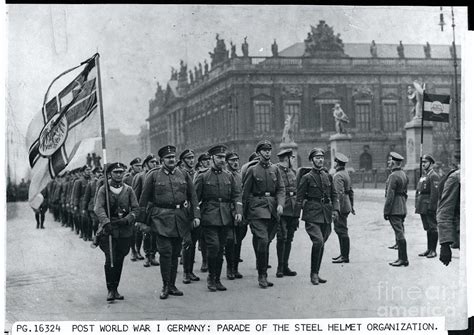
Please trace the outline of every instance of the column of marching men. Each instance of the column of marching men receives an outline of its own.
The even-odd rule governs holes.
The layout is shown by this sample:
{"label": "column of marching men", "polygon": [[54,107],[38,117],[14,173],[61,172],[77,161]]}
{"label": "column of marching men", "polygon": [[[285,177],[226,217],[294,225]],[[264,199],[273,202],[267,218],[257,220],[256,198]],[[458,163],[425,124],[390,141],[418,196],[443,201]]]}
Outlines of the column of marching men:
{"label": "column of marching men", "polygon": [[[293,169],[294,154],[291,149],[284,149],[277,153],[278,164],[271,163],[272,145],[268,139],[257,143],[255,151],[241,167],[239,154],[231,151],[224,145],[215,145],[196,159],[195,152],[190,149],[183,150],[178,157],[174,146],[166,145],[158,150],[158,157],[150,154],[142,160],[138,157],[132,160],[127,173],[127,166],[119,162],[107,164],[105,174],[101,167],[92,168],[86,165],[57,177],[41,192],[45,200],[35,215],[38,229],[44,228],[44,212],[49,208],[55,220],[68,227],[85,241],[92,241],[91,247],[100,247],[105,256],[104,270],[108,292],[107,301],[124,299],[118,290],[124,259],[131,252],[131,262],[144,260],[143,267],[160,266],[162,281],[161,299],[184,294],[176,285],[179,263],[183,268],[182,284],[190,284],[201,280],[195,273],[196,250],[201,251],[201,273],[207,272],[206,286],[211,292],[228,290],[222,282],[224,258],[226,265],[225,277],[229,280],[241,279],[244,275],[239,270],[242,243],[250,227],[258,277],[258,286],[264,289],[275,285],[268,278],[270,244],[276,236],[277,278],[298,275],[289,265],[292,242],[301,220],[312,243],[310,252],[310,280],[313,285],[327,282],[320,274],[325,245],[333,225],[339,241],[340,254],[332,258],[333,263],[349,263],[350,243],[347,220],[350,213],[355,214],[351,177],[345,167],[349,160],[343,153],[335,153],[334,164],[335,172],[331,175],[324,166],[325,151],[320,148],[313,148],[307,157],[312,167]],[[424,155],[422,159],[423,175],[417,184],[415,206],[427,235],[427,249],[418,256],[429,258],[436,257],[438,238],[440,243],[440,260],[447,266],[451,260],[451,248],[459,248],[460,175],[458,165],[442,178],[432,169],[435,161],[431,155]],[[398,258],[389,264],[396,267],[409,266],[404,224],[409,181],[401,166],[404,158],[396,152],[390,152],[388,166],[391,171],[386,183],[383,216],[393,228],[396,244],[388,248],[398,250]]]}

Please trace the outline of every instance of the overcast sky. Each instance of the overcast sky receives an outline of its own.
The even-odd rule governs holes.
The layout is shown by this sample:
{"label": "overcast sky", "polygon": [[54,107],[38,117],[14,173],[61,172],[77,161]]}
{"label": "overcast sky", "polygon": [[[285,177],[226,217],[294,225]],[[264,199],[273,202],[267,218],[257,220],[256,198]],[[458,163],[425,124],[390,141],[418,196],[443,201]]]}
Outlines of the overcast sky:
{"label": "overcast sky", "polygon": [[[107,128],[120,128],[125,134],[137,134],[148,116],[148,102],[154,96],[157,80],[164,86],[170,76],[170,67],[179,68],[180,58],[188,63],[188,69],[208,58],[208,52],[214,49],[216,32],[225,39],[228,49],[231,40],[237,44],[237,54],[241,54],[240,45],[246,35],[251,55],[271,56],[270,45],[276,37],[280,51],[295,43],[303,41],[312,25],[316,25],[321,19],[333,27],[345,43],[357,42],[398,43],[401,39],[404,44],[422,43],[441,44],[451,44],[452,38],[450,7],[443,7],[446,24],[444,33],[438,28],[440,7],[383,7],[375,8],[347,6],[199,6],[157,5],[8,5],[8,69],[7,108],[21,134],[26,132],[27,122],[41,107],[46,89],[54,77],[65,70],[78,64],[98,51],[100,56],[105,116]],[[463,8],[455,8],[456,27],[459,42],[463,31],[467,29],[467,11]]]}

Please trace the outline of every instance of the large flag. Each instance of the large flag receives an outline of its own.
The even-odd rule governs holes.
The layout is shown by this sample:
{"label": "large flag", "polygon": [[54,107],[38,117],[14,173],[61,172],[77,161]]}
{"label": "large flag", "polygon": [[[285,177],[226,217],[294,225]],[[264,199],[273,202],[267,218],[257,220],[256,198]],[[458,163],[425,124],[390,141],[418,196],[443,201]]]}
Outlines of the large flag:
{"label": "large flag", "polygon": [[52,179],[63,171],[80,167],[86,164],[87,153],[94,151],[96,140],[100,139],[100,119],[97,94],[98,81],[96,62],[96,56],[83,63],[85,67],[80,74],[54,97],[45,103],[42,109],[33,119],[28,128],[26,139],[28,148],[29,162],[32,172],[32,177],[29,192],[29,201],[32,208],[37,208],[41,203],[43,198],[41,192]]}
{"label": "large flag", "polygon": [[445,95],[429,94],[425,92],[423,94],[423,119],[427,121],[444,122],[449,122],[450,100],[450,95]]}

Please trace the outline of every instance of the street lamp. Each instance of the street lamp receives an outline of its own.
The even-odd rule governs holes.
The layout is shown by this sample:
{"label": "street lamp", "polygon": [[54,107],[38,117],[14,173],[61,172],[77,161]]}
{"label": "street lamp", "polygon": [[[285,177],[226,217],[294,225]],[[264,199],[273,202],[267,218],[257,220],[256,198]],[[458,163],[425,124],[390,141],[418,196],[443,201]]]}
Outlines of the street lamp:
{"label": "street lamp", "polygon": [[[455,105],[455,155],[458,155],[459,158],[461,153],[460,143],[461,139],[460,138],[460,133],[459,110],[458,86],[457,69],[457,59],[455,37],[455,31],[454,10],[452,5],[451,7],[452,29],[453,33],[452,52],[453,61],[454,69],[454,81],[455,99],[454,97]],[[443,15],[442,11],[442,7],[440,7],[440,22],[439,24],[442,32],[445,24]]]}

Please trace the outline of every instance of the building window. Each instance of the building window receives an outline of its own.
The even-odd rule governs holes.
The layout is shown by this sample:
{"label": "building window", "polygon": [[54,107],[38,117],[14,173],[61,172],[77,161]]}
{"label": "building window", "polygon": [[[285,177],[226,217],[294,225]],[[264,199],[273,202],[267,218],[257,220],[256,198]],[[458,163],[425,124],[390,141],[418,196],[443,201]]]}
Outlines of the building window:
{"label": "building window", "polygon": [[[320,131],[335,131],[335,124],[333,114],[333,109],[336,103],[340,103],[340,101],[331,99],[332,100],[314,100],[315,106],[315,117],[310,120],[311,125],[316,129]],[[301,125],[302,127],[307,128],[307,125]]]}
{"label": "building window", "polygon": [[372,169],[372,156],[367,152],[365,152],[361,154],[359,160],[359,169],[362,170],[367,171],[371,171]]}
{"label": "building window", "polygon": [[270,128],[271,122],[270,118],[271,112],[271,102],[266,102],[256,101],[255,103],[254,101],[255,121],[255,131],[258,132],[266,132],[270,131],[271,127]]}
{"label": "building window", "polygon": [[399,130],[398,124],[397,109],[397,104],[395,103],[383,103],[383,130],[387,132],[395,132]]}
{"label": "building window", "polygon": [[287,117],[290,115],[292,118],[292,123],[294,126],[293,131],[297,132],[299,128],[300,110],[301,109],[300,105],[301,105],[300,101],[287,101],[284,103],[284,107],[285,121],[286,122]]}
{"label": "building window", "polygon": [[366,103],[358,103],[357,102],[355,111],[356,117],[356,126],[359,130],[360,131],[370,131],[370,104]]}

